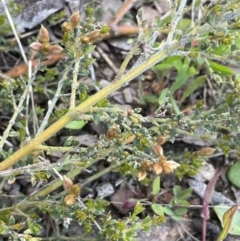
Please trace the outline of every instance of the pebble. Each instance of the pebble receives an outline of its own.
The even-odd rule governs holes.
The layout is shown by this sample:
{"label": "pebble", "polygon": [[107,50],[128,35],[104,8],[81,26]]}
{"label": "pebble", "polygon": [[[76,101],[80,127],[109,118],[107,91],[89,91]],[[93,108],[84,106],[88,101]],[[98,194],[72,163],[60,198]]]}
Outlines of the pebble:
{"label": "pebble", "polygon": [[132,103],[133,99],[132,92],[130,87],[126,88],[123,90],[123,93],[126,103]]}

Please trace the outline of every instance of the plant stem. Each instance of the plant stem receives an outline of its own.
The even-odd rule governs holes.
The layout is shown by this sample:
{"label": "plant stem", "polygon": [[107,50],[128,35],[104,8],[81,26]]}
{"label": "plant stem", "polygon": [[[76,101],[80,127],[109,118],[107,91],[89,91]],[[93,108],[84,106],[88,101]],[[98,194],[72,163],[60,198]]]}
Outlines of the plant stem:
{"label": "plant stem", "polygon": [[[0,163],[0,171],[6,170],[11,167],[34,150],[38,148],[39,145],[47,140],[73,120],[81,113],[87,112],[90,108],[109,95],[121,87],[125,84],[137,77],[144,72],[156,64],[170,55],[174,54],[176,50],[177,50],[184,46],[187,42],[192,41],[193,36],[190,32],[189,34],[179,41],[175,41],[169,46],[159,51],[131,70],[121,77],[120,79],[116,78],[107,86],[98,92],[76,107],[70,109],[68,113],[67,113],[43,132],[36,137],[29,143],[16,152],[12,155]],[[208,25],[204,25],[198,28],[198,35],[200,36],[211,30],[213,27]]]}
{"label": "plant stem", "polygon": [[70,102],[70,109],[73,109],[75,107],[76,91],[78,87],[78,75],[80,63],[81,58],[79,57],[77,58],[76,59],[75,66],[73,76],[72,88]]}
{"label": "plant stem", "polygon": [[[15,124],[15,121],[20,112],[21,112],[23,104],[29,92],[29,90],[31,87],[32,83],[35,78],[35,75],[38,69],[39,68],[36,68],[33,75],[31,77],[28,82],[28,84],[25,89],[22,95],[18,104],[17,108],[15,108],[14,113],[8,125],[6,130],[4,131],[3,136],[0,142],[0,149],[1,151],[3,147],[5,142],[8,137],[13,125]],[[14,101],[13,103],[15,103]],[[15,107],[15,105],[13,106]]]}
{"label": "plant stem", "polygon": [[37,135],[39,135],[44,130],[48,123],[48,120],[53,111],[53,110],[60,95],[63,84],[67,77],[72,65],[72,62],[67,69],[65,71],[61,79],[58,83],[58,85],[57,90],[53,99],[48,107],[48,111],[47,112],[39,129],[38,130]]}

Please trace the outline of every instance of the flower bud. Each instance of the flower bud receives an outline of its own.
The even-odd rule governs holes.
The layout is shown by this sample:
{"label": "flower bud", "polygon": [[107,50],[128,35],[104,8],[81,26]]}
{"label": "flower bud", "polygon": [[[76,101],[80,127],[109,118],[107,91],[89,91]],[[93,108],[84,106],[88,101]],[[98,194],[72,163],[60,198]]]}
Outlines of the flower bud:
{"label": "flower bud", "polygon": [[67,195],[64,199],[64,203],[69,206],[72,206],[75,202],[75,196],[73,195]]}
{"label": "flower bud", "polygon": [[153,152],[154,151],[156,155],[163,156],[163,148],[159,145],[156,145],[152,146],[152,148]]}
{"label": "flower bud", "polygon": [[158,145],[163,145],[168,139],[168,137],[166,136],[158,136],[156,141]]}
{"label": "flower bud", "polygon": [[152,172],[158,175],[162,173],[163,170],[162,165],[158,164],[160,163],[155,163],[152,167]]}
{"label": "flower bud", "polygon": [[100,32],[101,34],[105,34],[109,33],[110,29],[108,26],[102,26]]}
{"label": "flower bud", "polygon": [[63,186],[65,190],[69,192],[73,186],[73,183],[71,179],[65,176],[63,176]]}
{"label": "flower bud", "polygon": [[48,30],[42,25],[41,26],[41,27],[39,31],[39,41],[42,43],[48,43],[50,39]]}
{"label": "flower bud", "polygon": [[70,194],[73,194],[75,196],[79,196],[81,189],[81,188],[79,184],[75,184],[71,187]]}
{"label": "flower bud", "polygon": [[99,39],[101,35],[100,30],[96,30],[92,31],[89,35],[89,37],[91,42],[95,41]]}
{"label": "flower bud", "polygon": [[90,39],[87,35],[83,35],[80,39],[81,43],[84,44],[88,44],[90,41]]}
{"label": "flower bud", "polygon": [[30,47],[33,51],[40,52],[42,48],[42,44],[38,42],[35,42],[31,43]]}
{"label": "flower bud", "polygon": [[138,181],[141,181],[145,179],[147,175],[147,172],[144,170],[140,170],[137,175],[138,179]]}
{"label": "flower bud", "polygon": [[69,32],[67,33],[72,32],[72,28],[73,29],[71,24],[67,22],[64,22],[61,26],[61,27],[64,32]]}
{"label": "flower bud", "polygon": [[63,48],[61,46],[57,45],[52,45],[50,48],[50,53],[53,54],[61,54],[63,50]]}
{"label": "flower bud", "polygon": [[50,53],[49,52],[51,48],[51,47],[50,43],[43,43],[41,47],[41,52],[44,54]]}
{"label": "flower bud", "polygon": [[199,154],[203,156],[209,156],[213,155],[216,149],[209,147],[205,147],[199,150]]}
{"label": "flower bud", "polygon": [[73,13],[70,18],[70,24],[73,26],[71,27],[76,27],[80,21],[80,15],[78,10],[77,12]]}

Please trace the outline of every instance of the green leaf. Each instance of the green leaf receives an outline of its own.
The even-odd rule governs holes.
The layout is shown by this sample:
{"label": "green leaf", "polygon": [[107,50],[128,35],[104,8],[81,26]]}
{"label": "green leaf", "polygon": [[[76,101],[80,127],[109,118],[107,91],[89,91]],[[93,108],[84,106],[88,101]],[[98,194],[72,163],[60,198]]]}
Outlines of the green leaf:
{"label": "green leaf", "polygon": [[217,72],[224,76],[229,76],[234,74],[234,71],[228,67],[225,66],[212,61],[209,61],[209,63],[214,72]]}
{"label": "green leaf", "polygon": [[183,59],[182,56],[171,56],[167,58],[165,62],[169,64],[173,64],[176,60],[180,60]]}
{"label": "green leaf", "polygon": [[148,216],[144,218],[141,223],[143,226],[146,225],[148,225],[151,221],[150,217]]}
{"label": "green leaf", "polygon": [[163,209],[164,213],[170,216],[172,216],[174,214],[172,210],[173,209],[171,209],[167,207],[163,207]]}
{"label": "green leaf", "polygon": [[187,200],[180,200],[179,199],[178,204],[186,207],[189,207],[190,204],[189,203]]}
{"label": "green leaf", "polygon": [[181,216],[174,215],[170,217],[173,218],[171,219],[178,221],[182,220],[184,218]]}
{"label": "green leaf", "polygon": [[236,186],[240,188],[240,180],[239,176],[240,170],[240,161],[236,162],[233,166],[232,165],[228,171],[227,176],[229,181]]}
{"label": "green leaf", "polygon": [[166,101],[167,96],[169,92],[169,90],[170,89],[166,88],[162,90],[160,95],[158,99],[158,102],[160,106],[164,104]]}
{"label": "green leaf", "polygon": [[158,103],[158,99],[155,95],[151,94],[146,94],[148,95],[144,95],[144,100],[148,103],[157,104]]}
{"label": "green leaf", "polygon": [[15,224],[15,219],[11,214],[10,218],[9,216],[8,225],[12,225]]}
{"label": "green leaf", "polygon": [[[231,227],[230,228],[228,232],[229,234],[236,235],[240,236],[240,211],[238,210],[237,210],[234,215],[232,219]],[[214,206],[214,210],[218,217],[221,222],[223,229],[224,227],[224,222],[223,217],[225,213],[229,210],[229,206],[228,206],[221,204],[217,206]]]}
{"label": "green leaf", "polygon": [[65,128],[73,130],[78,130],[83,128],[86,124],[86,122],[82,120],[75,120],[77,121],[73,121],[66,125]]}
{"label": "green leaf", "polygon": [[230,47],[227,45],[221,44],[223,45],[221,45],[215,48],[217,49],[214,50],[214,54],[217,55],[221,55],[219,56],[226,54],[230,52]]}
{"label": "green leaf", "polygon": [[152,194],[156,196],[159,192],[160,190],[160,176],[158,176],[153,180],[152,187]]}
{"label": "green leaf", "polygon": [[176,203],[175,204],[176,198],[174,198],[176,197],[172,198],[168,205],[170,208],[174,207],[174,206]]}
{"label": "green leaf", "polygon": [[173,65],[172,64],[162,63],[157,65],[154,67],[155,72],[156,71],[158,71],[169,70],[173,68]]}
{"label": "green leaf", "polygon": [[138,202],[135,206],[134,208],[133,215],[135,215],[135,216],[142,212],[145,208]]}
{"label": "green leaf", "polygon": [[233,206],[228,210],[224,213],[223,218],[223,227],[222,231],[219,236],[217,240],[217,241],[221,241],[225,239],[228,233],[231,226],[231,225],[233,218],[233,217],[235,213],[238,208],[238,205],[235,205]]}
{"label": "green leaf", "polygon": [[186,199],[191,196],[193,189],[191,188],[187,188],[189,189],[186,189],[182,191],[178,194],[178,199],[182,200],[185,199]]}
{"label": "green leaf", "polygon": [[159,204],[152,204],[151,207],[152,209],[155,213],[156,214],[160,216],[163,216],[164,215],[163,206]]}
{"label": "green leaf", "polygon": [[173,191],[174,196],[177,196],[180,191],[182,190],[180,186],[179,185],[175,185],[177,186],[174,186]]}
{"label": "green leaf", "polygon": [[203,84],[206,80],[206,76],[201,76],[197,78],[190,83],[185,89],[183,93],[183,95],[180,101],[180,105],[185,99],[185,98],[189,96],[190,95],[202,85],[203,85]]}
{"label": "green leaf", "polygon": [[177,216],[181,216],[187,213],[188,209],[186,207],[182,207],[180,208],[179,208],[174,211],[174,215]]}

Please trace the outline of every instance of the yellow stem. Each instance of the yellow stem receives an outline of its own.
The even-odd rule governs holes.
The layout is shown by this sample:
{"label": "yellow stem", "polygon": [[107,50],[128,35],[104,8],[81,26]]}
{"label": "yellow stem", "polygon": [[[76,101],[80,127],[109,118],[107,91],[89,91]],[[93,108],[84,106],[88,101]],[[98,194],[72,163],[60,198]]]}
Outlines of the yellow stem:
{"label": "yellow stem", "polygon": [[73,78],[72,87],[70,102],[70,109],[74,108],[75,107],[76,91],[78,87],[78,74],[80,62],[80,58],[79,56],[76,60],[75,65]]}
{"label": "yellow stem", "polygon": [[90,108],[109,95],[121,87],[126,83],[130,81],[135,78],[148,69],[156,64],[160,61],[165,58],[171,53],[180,47],[181,44],[179,42],[175,42],[167,49],[158,52],[133,69],[132,69],[121,78],[113,80],[110,84],[82,103],[76,107],[69,110],[69,112],[67,113],[43,132],[36,137],[28,144],[24,146],[12,155],[2,162],[0,164],[0,171],[6,170],[11,167],[34,150],[38,148],[39,145],[47,140],[51,137],[82,113],[84,113],[90,109]]}

